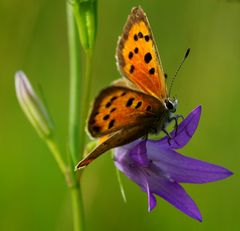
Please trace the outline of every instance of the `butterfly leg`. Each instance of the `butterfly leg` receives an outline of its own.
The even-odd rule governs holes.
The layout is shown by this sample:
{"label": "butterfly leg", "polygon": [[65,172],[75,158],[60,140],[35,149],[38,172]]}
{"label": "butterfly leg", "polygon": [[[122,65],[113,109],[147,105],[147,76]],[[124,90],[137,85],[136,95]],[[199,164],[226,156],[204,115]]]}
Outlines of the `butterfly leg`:
{"label": "butterfly leg", "polygon": [[171,145],[170,140],[173,138],[171,136],[165,128],[162,129],[162,130],[166,135],[168,138],[168,143],[170,147]]}
{"label": "butterfly leg", "polygon": [[184,120],[184,116],[182,115],[176,115],[175,118],[175,136],[177,136],[179,121],[178,123],[179,118],[182,120]]}
{"label": "butterfly leg", "polygon": [[171,123],[173,120],[175,123],[174,127],[175,131],[175,136],[177,136],[179,122],[178,121],[180,117],[183,121],[184,117],[181,115],[175,115],[169,119],[169,123]]}

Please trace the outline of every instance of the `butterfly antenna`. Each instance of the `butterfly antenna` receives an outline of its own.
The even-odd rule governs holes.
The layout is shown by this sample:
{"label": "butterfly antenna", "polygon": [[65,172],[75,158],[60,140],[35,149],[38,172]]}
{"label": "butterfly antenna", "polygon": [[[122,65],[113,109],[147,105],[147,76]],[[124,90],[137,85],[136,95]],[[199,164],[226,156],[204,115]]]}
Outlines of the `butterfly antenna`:
{"label": "butterfly antenna", "polygon": [[188,48],[183,59],[180,64],[175,73],[175,74],[172,79],[171,82],[169,90],[169,97],[171,94],[172,87],[177,75],[186,59],[188,56],[190,52],[190,48]]}

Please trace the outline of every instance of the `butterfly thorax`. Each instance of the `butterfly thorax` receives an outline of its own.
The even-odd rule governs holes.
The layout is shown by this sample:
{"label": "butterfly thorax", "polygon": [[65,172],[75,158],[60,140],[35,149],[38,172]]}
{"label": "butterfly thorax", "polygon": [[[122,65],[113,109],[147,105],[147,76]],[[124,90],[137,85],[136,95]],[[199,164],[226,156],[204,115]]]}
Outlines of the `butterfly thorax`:
{"label": "butterfly thorax", "polygon": [[[148,133],[157,134],[161,131],[164,130],[175,116],[174,114],[176,111],[177,106],[178,104],[178,100],[176,99],[167,98],[164,103],[159,102],[161,103],[159,105],[159,109],[157,112],[155,116],[155,120],[153,122],[151,127]],[[164,106],[164,111],[162,106],[162,105]]]}

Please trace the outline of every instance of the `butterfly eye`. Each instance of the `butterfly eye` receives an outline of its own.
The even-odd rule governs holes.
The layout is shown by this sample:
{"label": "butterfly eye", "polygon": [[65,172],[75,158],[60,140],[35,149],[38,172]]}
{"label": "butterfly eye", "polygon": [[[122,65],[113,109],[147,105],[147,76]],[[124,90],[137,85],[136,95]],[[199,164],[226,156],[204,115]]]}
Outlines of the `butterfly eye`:
{"label": "butterfly eye", "polygon": [[174,103],[167,99],[166,101],[165,99],[165,104],[168,110],[172,112],[175,112],[176,111],[176,107],[175,107]]}
{"label": "butterfly eye", "polygon": [[177,111],[176,110],[178,104],[178,100],[177,99],[169,100],[171,99],[166,99],[165,101],[165,105],[169,111],[173,113]]}

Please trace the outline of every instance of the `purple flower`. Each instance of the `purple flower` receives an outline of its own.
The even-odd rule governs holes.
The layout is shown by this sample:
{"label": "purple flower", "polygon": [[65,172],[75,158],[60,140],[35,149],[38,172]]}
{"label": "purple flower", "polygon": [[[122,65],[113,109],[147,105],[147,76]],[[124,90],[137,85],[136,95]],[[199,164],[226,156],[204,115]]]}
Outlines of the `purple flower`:
{"label": "purple flower", "polygon": [[193,135],[198,125],[201,112],[201,106],[198,106],[182,121],[178,127],[176,135],[176,130],[172,131],[170,134],[172,138],[169,145],[168,137],[165,137],[159,140],[144,140],[140,139],[131,143],[115,149],[114,161],[117,168],[140,186],[143,191],[147,193],[148,197],[148,210],[151,211],[156,205],[156,200],[155,195],[158,195],[170,203],[178,209],[189,216],[202,222],[202,218],[199,210],[194,202],[179,183],[196,183],[198,184],[211,182],[223,179],[232,175],[232,172],[222,167],[195,159],[184,156],[174,150],[179,149],[186,145]]}

